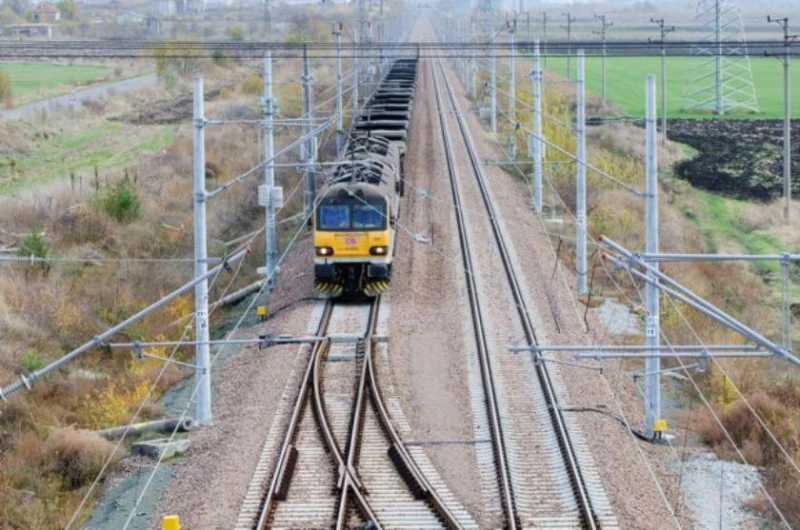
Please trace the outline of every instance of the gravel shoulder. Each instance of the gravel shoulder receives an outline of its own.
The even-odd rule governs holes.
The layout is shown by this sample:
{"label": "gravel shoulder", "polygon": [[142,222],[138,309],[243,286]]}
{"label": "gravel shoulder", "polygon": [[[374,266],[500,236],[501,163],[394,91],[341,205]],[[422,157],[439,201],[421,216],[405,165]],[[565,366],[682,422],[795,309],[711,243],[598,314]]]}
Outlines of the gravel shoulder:
{"label": "gravel shoulder", "polygon": [[[469,313],[461,269],[453,265],[460,262],[454,214],[449,196],[449,187],[428,61],[422,60],[418,66],[418,83],[406,167],[407,189],[398,221],[399,233],[392,279],[389,359],[393,373],[393,383],[416,442],[424,443],[426,453],[459,500],[481,521],[481,479],[477,469],[472,416],[467,378],[467,357],[475,349],[469,325]],[[414,234],[424,237],[427,243],[416,241]]]}
{"label": "gravel shoulder", "polygon": [[[151,526],[157,526],[162,515],[180,514],[183,528],[233,528],[281,396],[299,350],[296,344],[259,350],[257,346],[247,346],[217,367],[219,385],[213,400],[214,425],[200,430],[194,435],[190,452],[176,464],[174,475],[158,504],[151,520]],[[276,308],[315,294],[310,272],[298,277],[299,272],[308,272],[312,241],[305,239],[296,246],[282,266],[282,273],[269,305]],[[314,303],[298,303],[281,312],[265,323],[254,322],[248,326],[243,326],[236,337],[253,338],[266,333],[305,334]]]}

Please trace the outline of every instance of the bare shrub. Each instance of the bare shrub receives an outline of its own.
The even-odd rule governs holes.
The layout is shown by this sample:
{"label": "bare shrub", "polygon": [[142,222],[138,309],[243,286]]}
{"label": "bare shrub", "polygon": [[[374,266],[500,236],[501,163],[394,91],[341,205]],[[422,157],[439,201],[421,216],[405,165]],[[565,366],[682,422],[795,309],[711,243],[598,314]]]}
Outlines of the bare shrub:
{"label": "bare shrub", "polygon": [[105,115],[108,105],[104,99],[100,98],[94,98],[82,101],[82,105],[84,109],[88,111],[88,112],[97,116],[101,116]]}
{"label": "bare shrub", "polygon": [[61,476],[66,489],[74,489],[86,485],[94,479],[108,457],[112,454],[114,447],[112,443],[102,438],[70,428],[59,428],[51,432],[44,445],[45,452],[41,456],[41,466]]}
{"label": "bare shrub", "polygon": [[80,244],[87,242],[95,242],[102,241],[106,236],[108,232],[108,227],[106,223],[96,211],[84,204],[76,204],[68,209],[59,219],[57,229],[59,235],[64,243]]}
{"label": "bare shrub", "polygon": [[[782,462],[766,471],[770,491],[776,503],[786,518],[791,528],[796,528],[800,527],[800,496],[797,494],[800,489],[800,481],[794,467],[790,463]],[[771,506],[767,505],[760,513],[773,513]],[[777,523],[773,527],[780,527]]]}
{"label": "bare shrub", "polygon": [[240,84],[240,91],[244,94],[253,96],[257,96],[262,94],[264,89],[264,83],[262,77],[255,75],[250,75],[244,78]]}
{"label": "bare shrub", "polygon": [[4,71],[0,70],[0,106],[10,107],[12,103],[12,98],[13,94],[12,87],[12,81],[10,76]]}

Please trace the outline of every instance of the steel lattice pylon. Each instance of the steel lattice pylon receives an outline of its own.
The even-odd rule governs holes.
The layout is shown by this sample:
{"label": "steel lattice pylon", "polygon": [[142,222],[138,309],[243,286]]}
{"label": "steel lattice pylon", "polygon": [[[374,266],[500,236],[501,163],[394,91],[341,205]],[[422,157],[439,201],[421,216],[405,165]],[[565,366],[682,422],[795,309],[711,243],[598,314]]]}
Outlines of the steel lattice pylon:
{"label": "steel lattice pylon", "polygon": [[697,42],[702,43],[693,47],[693,54],[698,57],[697,62],[687,70],[682,105],[683,110],[698,111],[710,111],[720,115],[733,111],[759,112],[758,105],[747,48],[744,27],[738,5],[733,0],[698,0],[695,19],[700,37]]}

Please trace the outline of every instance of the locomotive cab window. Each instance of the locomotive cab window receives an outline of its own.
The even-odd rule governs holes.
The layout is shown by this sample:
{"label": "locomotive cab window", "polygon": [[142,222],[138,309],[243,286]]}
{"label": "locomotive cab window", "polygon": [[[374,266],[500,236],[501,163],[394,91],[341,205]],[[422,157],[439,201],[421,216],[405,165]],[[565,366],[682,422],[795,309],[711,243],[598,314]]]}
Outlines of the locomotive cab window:
{"label": "locomotive cab window", "polygon": [[385,219],[386,215],[385,208],[385,204],[358,204],[352,205],[352,228],[356,230],[381,230],[385,228]]}
{"label": "locomotive cab window", "polygon": [[326,230],[349,229],[350,225],[350,209],[348,205],[344,204],[322,204],[319,209],[318,221],[319,229]]}
{"label": "locomotive cab window", "polygon": [[356,231],[385,230],[387,214],[385,202],[371,201],[367,203],[362,202],[352,203],[348,202],[344,203],[336,201],[338,203],[324,203],[319,206],[317,214],[317,230],[328,231]]}

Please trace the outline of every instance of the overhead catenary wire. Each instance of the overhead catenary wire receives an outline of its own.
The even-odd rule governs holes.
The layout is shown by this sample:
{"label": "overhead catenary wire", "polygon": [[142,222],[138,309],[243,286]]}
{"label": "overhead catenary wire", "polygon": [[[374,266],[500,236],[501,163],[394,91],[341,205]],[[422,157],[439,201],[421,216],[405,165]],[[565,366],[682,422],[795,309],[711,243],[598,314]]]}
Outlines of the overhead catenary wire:
{"label": "overhead catenary wire", "polygon": [[[306,48],[310,59],[335,59],[335,42],[295,43],[267,41],[234,42],[222,41],[159,42],[140,40],[112,40],[100,41],[63,40],[58,41],[5,41],[0,48],[0,58],[23,58],[27,57],[48,58],[80,57],[103,58],[134,58],[147,59],[162,58],[211,59],[221,53],[230,58],[261,59],[269,50],[275,59],[299,59]],[[382,59],[388,50],[431,58],[470,58],[474,50],[478,57],[488,57],[486,42],[465,41],[436,43],[426,42],[387,43],[373,42],[353,43],[363,59]],[[686,40],[675,40],[667,42],[634,39],[628,40],[609,40],[605,42],[608,54],[635,57],[649,56],[660,57],[662,45],[667,56],[693,56],[695,47],[723,44],[717,42]],[[553,57],[563,56],[571,49],[585,49],[587,56],[602,56],[603,42],[598,39],[565,41],[549,39],[544,56]],[[786,46],[783,40],[748,40],[748,47],[752,55],[762,55],[764,50],[779,50],[782,55]],[[498,51],[497,57],[511,57],[511,43],[499,41],[490,46]],[[535,42],[519,41],[514,44],[518,50],[533,49]],[[793,42],[789,47],[790,56],[800,56],[800,48]]]}
{"label": "overhead catenary wire", "polygon": [[[686,377],[691,383],[698,395],[733,448],[742,462],[747,465],[750,465],[747,459],[736,443],[732,435],[726,427],[717,413],[711,404],[711,400],[707,397],[685,364],[682,358],[676,354],[675,358],[683,370]],[[773,498],[764,485],[760,477],[758,477],[758,484],[763,494],[765,495],[774,511],[776,512],[786,527],[791,528],[782,512]],[[683,315],[681,310],[676,301],[670,297],[666,297],[681,316],[684,322],[700,341],[702,342],[688,321]],[[631,282],[635,289],[639,298],[643,301],[644,298],[638,285],[629,271],[627,271]],[[662,328],[660,335],[667,345],[671,346],[671,342]],[[712,353],[708,356],[717,363]]]}
{"label": "overhead catenary wire", "polygon": [[[108,457],[92,484],[85,494],[80,504],[73,514],[71,519],[68,524],[68,528],[72,525],[94,489],[97,485],[100,479],[107,469],[110,462],[127,434],[127,428],[125,432],[118,441],[113,453]],[[156,379],[146,395],[142,400],[136,412],[129,422],[128,428],[134,423],[147,399],[151,396],[157,384],[167,367],[166,361]],[[245,246],[249,246],[255,239],[259,235],[266,229],[263,225],[262,227],[248,234],[242,238],[238,238],[228,244],[234,244],[243,240],[248,240]],[[191,323],[185,327],[180,341],[176,344],[167,360],[172,359],[184,341],[185,336],[192,325]],[[229,290],[240,273],[243,262],[244,261],[240,259],[236,271],[228,284],[224,289],[223,294]],[[303,228],[301,226],[297,231],[294,237],[281,258],[281,260],[287,255]],[[217,279],[223,267],[220,267],[211,284],[212,287]],[[299,187],[299,183],[289,196],[289,200]],[[250,304],[251,307],[259,297],[257,295]],[[240,318],[240,321],[231,333],[235,332],[242,320]],[[191,402],[191,397],[183,414],[188,410],[188,407]],[[199,388],[196,384],[195,394]],[[243,315],[242,319],[247,314],[247,310]],[[266,282],[261,287],[262,292]],[[212,313],[216,308],[212,307]],[[302,182],[301,178],[298,182]],[[280,208],[278,212],[284,208]],[[216,360],[217,356],[213,358]]]}
{"label": "overhead catenary wire", "polygon": [[[694,383],[695,385],[697,390],[701,395],[704,399],[705,404],[708,406],[708,401],[706,400],[704,395],[702,395],[702,392],[696,384],[692,378],[693,385]],[[681,364],[685,366],[682,360],[678,357],[678,353],[676,351],[676,357]],[[542,217],[537,216],[542,222],[542,229],[546,231],[546,230],[543,224],[543,219],[540,218]],[[770,499],[772,504],[773,504],[773,506],[777,511],[777,508],[772,499]],[[552,243],[549,238],[547,238],[549,243],[552,251]],[[785,520],[779,510],[778,512],[781,518],[785,521]],[[565,278],[564,284],[569,288],[569,284],[567,283]],[[571,211],[567,208],[567,212],[568,211],[570,215],[572,215]],[[768,496],[770,495],[764,489],[765,494]],[[665,337],[664,337],[668,344],[670,344],[667,338]],[[664,495],[664,499],[668,504],[668,501]],[[720,423],[720,427],[724,429],[724,427]],[[763,490],[763,484],[759,484],[762,488]],[[573,299],[573,306],[575,306],[575,303]],[[729,433],[726,432],[726,435],[730,436]],[[559,198],[560,200],[560,195],[556,194]],[[714,360],[715,364],[717,362],[715,358]],[[792,460],[792,464],[796,465]],[[640,295],[640,299],[641,297],[641,293],[639,293]],[[577,307],[575,307],[575,308],[577,312]],[[679,524],[677,521],[676,519],[676,523]],[[563,276],[563,271],[562,273],[562,278]],[[675,302],[671,300],[674,304]],[[736,447],[737,451],[738,453],[738,447],[737,449]],[[605,380],[605,377],[602,378]],[[662,330],[662,334],[664,333]],[[781,449],[783,449],[782,446]],[[652,477],[655,478],[655,476]],[[562,202],[563,204],[563,199]],[[621,359],[620,362],[622,361]],[[735,443],[734,446],[735,448]],[[649,468],[649,463],[648,466]],[[674,512],[673,515],[674,517]]]}
{"label": "overhead catenary wire", "polygon": [[[611,388],[604,374],[600,371],[600,376],[607,388],[610,396],[616,405],[619,415],[624,421],[623,425],[628,425],[627,430],[640,457],[647,468],[649,474],[652,479],[674,522],[677,528],[682,528],[675,515],[675,512],[657,476],[643,450],[636,441],[637,437],[637,433],[632,429],[621,404],[617,398],[615,393],[611,392]],[[561,267],[557,268],[566,288],[567,292],[572,292]],[[556,253],[549,238],[546,238],[551,251],[556,259],[557,267],[559,263],[559,258]],[[581,318],[575,297],[569,297],[579,319]],[[544,220],[542,216],[536,215],[542,227],[544,230]]]}
{"label": "overhead catenary wire", "polygon": [[[136,512],[138,506],[152,482],[158,469],[163,461],[164,454],[162,453],[154,465],[140,494],[137,498],[125,523],[123,530],[128,528]],[[245,317],[249,314],[261,295],[265,290],[268,284],[273,278],[268,277],[246,308],[242,312],[241,316],[231,330],[225,334],[225,338],[229,339],[236,333],[244,321]],[[288,255],[300,235],[303,231],[306,223],[303,222],[295,233],[284,251],[278,260],[276,265],[280,265]],[[195,383],[192,393],[188,398],[179,418],[182,422],[184,420],[200,387]],[[211,358],[210,368],[214,366],[217,360],[226,347],[224,343]],[[167,440],[172,441],[178,430],[176,427],[171,433]],[[315,203],[317,204],[327,195],[323,194],[316,198]],[[305,221],[309,220],[311,216],[306,216]]]}

